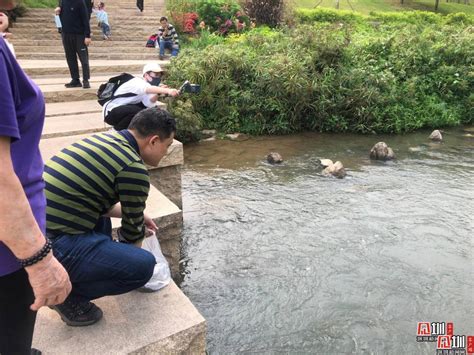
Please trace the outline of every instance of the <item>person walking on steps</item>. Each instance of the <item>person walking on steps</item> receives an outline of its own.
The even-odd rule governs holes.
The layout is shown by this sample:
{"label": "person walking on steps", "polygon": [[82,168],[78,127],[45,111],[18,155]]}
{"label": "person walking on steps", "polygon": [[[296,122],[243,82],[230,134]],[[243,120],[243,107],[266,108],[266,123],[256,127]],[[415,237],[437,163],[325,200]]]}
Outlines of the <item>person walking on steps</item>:
{"label": "person walking on steps", "polygon": [[[62,25],[62,40],[66,58],[71,77],[71,81],[64,85],[68,88],[82,87],[86,89],[91,87],[89,82],[90,76],[88,47],[91,42],[90,19],[90,15],[88,9],[84,0],[61,0],[59,6],[55,10],[56,14],[59,15]],[[81,63],[83,75],[83,80],[82,85],[79,76],[79,70],[77,58],[78,56]]]}
{"label": "person walking on steps", "polygon": [[139,11],[142,13],[144,9],[144,0],[137,0],[136,3],[136,5]]}

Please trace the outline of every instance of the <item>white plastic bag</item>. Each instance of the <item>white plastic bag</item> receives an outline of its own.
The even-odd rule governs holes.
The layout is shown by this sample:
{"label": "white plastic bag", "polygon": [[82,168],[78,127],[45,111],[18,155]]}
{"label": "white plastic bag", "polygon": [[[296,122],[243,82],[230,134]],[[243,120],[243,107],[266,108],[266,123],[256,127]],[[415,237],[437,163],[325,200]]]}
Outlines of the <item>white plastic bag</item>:
{"label": "white plastic bag", "polygon": [[144,239],[142,245],[142,249],[146,250],[153,254],[156,260],[156,265],[155,265],[153,274],[151,278],[140,290],[146,292],[152,292],[157,291],[169,284],[171,280],[170,270],[169,265],[166,259],[162,253],[158,239],[154,232],[152,235]]}

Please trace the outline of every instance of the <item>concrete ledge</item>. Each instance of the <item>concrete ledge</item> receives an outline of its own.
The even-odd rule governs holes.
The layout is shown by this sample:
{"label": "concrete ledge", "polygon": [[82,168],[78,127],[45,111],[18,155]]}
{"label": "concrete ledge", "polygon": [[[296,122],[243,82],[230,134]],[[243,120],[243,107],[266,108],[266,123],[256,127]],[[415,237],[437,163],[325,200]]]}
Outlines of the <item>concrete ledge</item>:
{"label": "concrete ledge", "polygon": [[[181,234],[183,226],[183,219],[181,210],[154,186],[151,186],[149,196],[147,200],[145,212],[152,218],[158,226],[159,230],[157,234],[163,254],[167,258],[173,279],[179,282],[181,278],[179,267],[180,258]],[[121,219],[112,218],[112,226],[115,231],[121,224]]]}
{"label": "concrete ledge", "polygon": [[[141,72],[144,65],[151,60],[89,60],[91,75],[102,75],[105,73],[119,74],[125,72],[133,73],[134,72]],[[41,60],[19,59],[19,62],[24,71],[30,76],[49,75],[61,75],[65,76],[69,75],[69,70],[65,59],[61,60]],[[166,67],[169,61],[164,61],[156,60],[162,67]]]}
{"label": "concrete ledge", "polygon": [[[43,139],[41,139],[40,144],[40,150],[44,161],[48,160],[57,153],[64,148],[68,146],[73,143],[90,136],[90,134],[83,134],[79,135],[76,135]],[[149,169],[163,168],[163,167],[175,165],[183,165],[183,146],[181,142],[174,140],[172,144],[168,149],[167,155],[162,159],[158,167],[149,167]]]}
{"label": "concrete ledge", "polygon": [[206,326],[205,320],[178,287],[173,283],[156,293],[140,293],[135,291],[124,295],[102,298],[95,302],[104,310],[104,319],[92,326],[80,328],[66,326],[60,319],[56,312],[44,307],[39,311],[36,324],[33,346],[41,350],[46,355],[87,354],[115,354],[204,354]]}

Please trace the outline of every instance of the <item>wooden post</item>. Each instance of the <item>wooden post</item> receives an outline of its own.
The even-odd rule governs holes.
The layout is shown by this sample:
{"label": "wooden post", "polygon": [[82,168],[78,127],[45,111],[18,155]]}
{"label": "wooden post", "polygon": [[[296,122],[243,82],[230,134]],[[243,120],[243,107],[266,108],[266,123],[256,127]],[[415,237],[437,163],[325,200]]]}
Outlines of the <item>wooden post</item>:
{"label": "wooden post", "polygon": [[435,12],[437,12],[439,7],[439,0],[436,0],[435,3]]}

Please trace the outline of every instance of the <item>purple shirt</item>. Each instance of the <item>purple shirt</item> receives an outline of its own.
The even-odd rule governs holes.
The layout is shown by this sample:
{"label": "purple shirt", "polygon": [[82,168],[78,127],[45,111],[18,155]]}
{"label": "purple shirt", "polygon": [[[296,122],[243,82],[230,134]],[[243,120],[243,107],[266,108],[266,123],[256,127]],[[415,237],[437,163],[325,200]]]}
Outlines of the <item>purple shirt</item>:
{"label": "purple shirt", "polygon": [[[43,95],[40,90],[26,75],[20,67],[5,43],[4,39],[0,37],[0,136],[11,137],[11,153],[14,170],[22,185],[36,220],[44,234],[45,228],[45,211],[46,203],[44,193],[44,182],[42,178],[43,168],[43,162],[39,150],[39,144],[45,116],[45,107]],[[20,266],[11,251],[0,241],[0,277],[20,269]],[[15,208],[15,201],[8,201],[12,208]],[[20,223],[23,221],[16,221],[13,223]]]}

